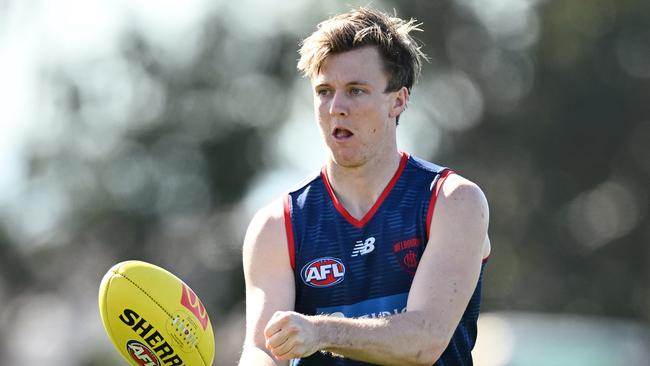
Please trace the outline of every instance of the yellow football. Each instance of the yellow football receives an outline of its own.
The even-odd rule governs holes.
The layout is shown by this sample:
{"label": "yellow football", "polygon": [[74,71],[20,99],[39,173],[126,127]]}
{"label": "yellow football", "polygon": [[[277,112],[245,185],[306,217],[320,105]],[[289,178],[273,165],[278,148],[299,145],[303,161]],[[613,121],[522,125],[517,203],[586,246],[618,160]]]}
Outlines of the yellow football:
{"label": "yellow football", "polygon": [[102,322],[109,337],[122,356],[133,366],[212,366],[215,349],[213,329],[206,310],[197,295],[180,279],[164,269],[149,263],[133,260],[119,263],[112,267],[102,279],[99,291],[99,306]]}

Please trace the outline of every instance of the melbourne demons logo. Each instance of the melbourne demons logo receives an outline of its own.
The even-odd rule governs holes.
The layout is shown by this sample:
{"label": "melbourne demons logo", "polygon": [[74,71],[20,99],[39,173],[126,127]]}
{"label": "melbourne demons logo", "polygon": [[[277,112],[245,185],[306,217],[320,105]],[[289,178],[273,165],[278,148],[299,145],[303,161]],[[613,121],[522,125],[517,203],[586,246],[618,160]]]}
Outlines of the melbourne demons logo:
{"label": "melbourne demons logo", "polygon": [[181,304],[184,306],[194,314],[204,330],[207,328],[208,321],[209,321],[207,312],[205,308],[200,301],[197,295],[187,286],[183,282],[182,287],[182,291]]}
{"label": "melbourne demons logo", "polygon": [[393,251],[403,269],[411,275],[414,275],[418,267],[421,254],[421,240],[417,238],[411,238],[413,239],[404,240],[393,244]]}
{"label": "melbourne demons logo", "polygon": [[319,288],[332,286],[343,281],[345,273],[345,267],[342,261],[339,259],[331,257],[323,257],[310,262],[303,267],[301,271],[301,276],[304,283],[309,286]]}
{"label": "melbourne demons logo", "polygon": [[127,343],[127,351],[136,363],[137,365],[144,366],[160,366],[161,364],[154,352],[145,345],[135,340],[129,340]]}

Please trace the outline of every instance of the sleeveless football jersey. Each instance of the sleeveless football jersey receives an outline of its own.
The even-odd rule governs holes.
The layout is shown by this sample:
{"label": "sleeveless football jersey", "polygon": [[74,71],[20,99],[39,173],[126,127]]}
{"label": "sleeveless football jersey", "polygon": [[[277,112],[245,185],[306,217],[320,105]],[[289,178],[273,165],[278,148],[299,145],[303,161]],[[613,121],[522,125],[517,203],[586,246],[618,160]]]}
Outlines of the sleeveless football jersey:
{"label": "sleeveless football jersey", "polygon": [[[399,168],[375,204],[360,221],[352,217],[338,201],[329,183],[325,169],[318,175],[305,181],[285,197],[285,221],[291,264],[294,270],[296,289],[295,311],[308,315],[323,315],[368,318],[383,317],[405,312],[408,293],[420,259],[428,241],[430,224],[438,193],[450,170],[403,153]],[[477,286],[464,314],[447,348],[435,365],[443,366],[460,365],[472,365],[471,353],[477,334],[476,325],[480,306],[482,270]],[[308,358],[292,360],[294,366],[370,365],[362,362],[331,356],[318,352]]]}

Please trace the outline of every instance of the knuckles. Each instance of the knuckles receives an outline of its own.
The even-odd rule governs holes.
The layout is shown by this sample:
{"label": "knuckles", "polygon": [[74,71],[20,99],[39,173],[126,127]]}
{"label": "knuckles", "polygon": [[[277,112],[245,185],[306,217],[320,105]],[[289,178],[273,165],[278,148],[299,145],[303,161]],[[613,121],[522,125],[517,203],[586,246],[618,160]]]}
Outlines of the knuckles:
{"label": "knuckles", "polygon": [[278,360],[288,360],[303,357],[307,354],[309,342],[307,338],[309,331],[305,326],[302,316],[294,312],[282,311],[276,311],[272,316],[264,332],[266,340],[266,347],[273,355]]}

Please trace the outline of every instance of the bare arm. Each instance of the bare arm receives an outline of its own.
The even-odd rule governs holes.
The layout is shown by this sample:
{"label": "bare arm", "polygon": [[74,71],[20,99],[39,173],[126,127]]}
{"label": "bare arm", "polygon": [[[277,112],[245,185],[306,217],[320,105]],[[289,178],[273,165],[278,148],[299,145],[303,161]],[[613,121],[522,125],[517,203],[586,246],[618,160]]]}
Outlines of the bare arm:
{"label": "bare arm", "polygon": [[[306,356],[315,348],[362,361],[384,365],[432,365],[440,356],[447,346],[460,320],[478,281],[482,259],[489,254],[489,242],[487,238],[488,208],[484,195],[477,186],[461,177],[452,175],[446,181],[441,191],[432,219],[429,242],[421,260],[409,293],[406,313],[379,319],[347,319],[318,316],[308,317],[292,312],[281,312],[274,315],[265,332],[270,341],[270,350],[282,359],[287,359]],[[292,351],[284,353],[288,340],[279,346],[280,340],[287,338],[300,346],[292,346]],[[274,336],[278,339],[276,348]]]}
{"label": "bare arm", "polygon": [[239,362],[239,366],[275,366],[288,365],[288,361],[278,361],[274,359],[266,347],[263,331],[268,321],[276,311],[287,310],[292,310],[294,306],[295,292],[293,274],[290,264],[284,222],[282,201],[278,200],[258,212],[249,225],[244,242],[243,253],[243,262],[246,287],[246,333],[242,355]]}

